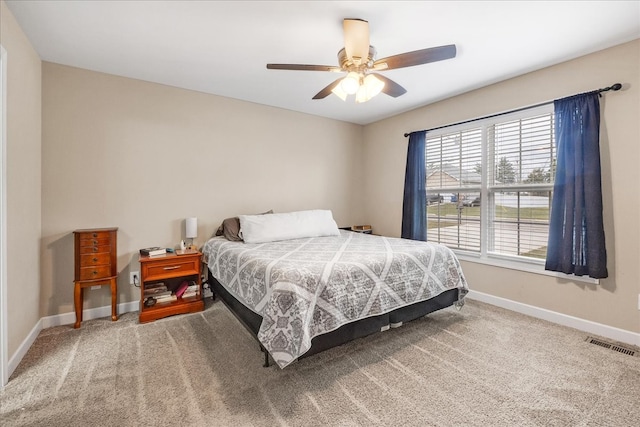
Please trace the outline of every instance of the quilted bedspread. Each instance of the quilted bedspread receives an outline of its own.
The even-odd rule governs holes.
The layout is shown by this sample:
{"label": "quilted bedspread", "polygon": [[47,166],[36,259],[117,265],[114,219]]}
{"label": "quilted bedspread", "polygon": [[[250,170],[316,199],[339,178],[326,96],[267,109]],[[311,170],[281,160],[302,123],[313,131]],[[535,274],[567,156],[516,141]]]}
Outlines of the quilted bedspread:
{"label": "quilted bedspread", "polygon": [[222,237],[211,238],[203,248],[205,260],[212,274],[234,297],[263,318],[258,335],[258,339],[282,369],[308,350],[313,337],[332,331],[343,325],[359,319],[379,315],[410,304],[432,298],[450,289],[459,289],[458,307],[462,305],[468,288],[458,260],[451,250],[439,244],[364,234],[341,230],[341,236],[308,238],[256,244],[229,241]]}

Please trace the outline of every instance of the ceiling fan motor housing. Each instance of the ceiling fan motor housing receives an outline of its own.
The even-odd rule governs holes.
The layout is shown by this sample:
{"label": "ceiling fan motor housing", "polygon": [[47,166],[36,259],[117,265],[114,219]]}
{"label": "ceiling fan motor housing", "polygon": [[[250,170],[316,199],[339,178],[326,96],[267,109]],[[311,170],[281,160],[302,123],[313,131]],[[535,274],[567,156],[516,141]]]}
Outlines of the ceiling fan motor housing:
{"label": "ceiling fan motor housing", "polygon": [[365,61],[358,57],[354,57],[350,58],[347,56],[346,49],[342,48],[338,53],[338,62],[342,70],[348,72],[355,72],[362,73],[372,67],[377,53],[375,47],[370,45],[369,48],[368,56]]}

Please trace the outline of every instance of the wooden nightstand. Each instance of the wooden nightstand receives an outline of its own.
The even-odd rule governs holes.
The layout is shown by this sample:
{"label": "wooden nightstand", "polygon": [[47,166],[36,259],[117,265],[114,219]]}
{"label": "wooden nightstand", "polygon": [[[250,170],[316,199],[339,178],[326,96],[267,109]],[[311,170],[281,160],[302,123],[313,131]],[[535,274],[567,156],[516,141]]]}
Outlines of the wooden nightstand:
{"label": "wooden nightstand", "polygon": [[340,229],[356,232],[364,234],[372,234],[372,229],[371,225],[353,225],[355,226],[345,227],[340,227]]}
{"label": "wooden nightstand", "polygon": [[83,312],[83,290],[87,287],[99,285],[110,285],[111,290],[112,320],[117,321],[116,305],[117,295],[117,228],[100,228],[96,229],[83,229],[74,231],[75,249],[75,258],[74,301],[76,317],[74,328],[80,328]]}
{"label": "wooden nightstand", "polygon": [[[140,255],[139,260],[141,267],[141,276],[140,289],[141,293],[139,323],[152,321],[172,315],[196,312],[204,310],[204,303],[201,279],[201,261],[202,255],[199,251],[189,252],[179,255],[169,253],[152,257]],[[144,299],[145,287],[153,283],[163,282],[173,293],[184,280],[195,282],[198,286],[198,293],[194,296],[179,298],[174,301],[159,303],[149,307],[144,306]]]}

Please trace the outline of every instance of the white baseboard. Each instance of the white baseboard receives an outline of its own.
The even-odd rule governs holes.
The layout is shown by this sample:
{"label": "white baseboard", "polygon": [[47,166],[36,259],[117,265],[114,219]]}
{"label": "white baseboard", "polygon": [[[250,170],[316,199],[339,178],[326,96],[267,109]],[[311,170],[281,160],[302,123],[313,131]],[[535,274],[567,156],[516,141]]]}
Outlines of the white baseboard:
{"label": "white baseboard", "polygon": [[42,317],[34,326],[30,332],[25,339],[18,348],[16,352],[11,356],[8,362],[8,378],[10,378],[20,362],[24,357],[31,346],[35,341],[38,335],[43,328],[42,325]]}
{"label": "white baseboard", "polygon": [[640,334],[630,331],[594,322],[545,309],[488,294],[476,291],[470,290],[467,296],[468,298],[493,305],[526,315],[541,319],[603,337],[622,343],[634,345],[640,347]]}
{"label": "white baseboard", "polygon": [[[49,316],[41,318],[42,326],[41,330],[51,327],[71,324],[75,323],[75,312],[70,312],[57,315]],[[111,305],[83,310],[83,321],[106,317],[111,317]],[[139,307],[139,301],[134,301],[130,302],[117,304],[117,312],[119,315],[127,312],[138,311]]]}
{"label": "white baseboard", "polygon": [[[41,318],[32,329],[25,339],[21,344],[18,349],[11,357],[8,364],[8,377],[10,377],[35,341],[41,331],[49,327],[67,325],[75,323],[75,312],[70,312]],[[91,309],[83,310],[83,320],[89,320],[111,316],[111,305]],[[139,310],[139,301],[134,301],[130,302],[117,304],[117,312],[119,315],[125,313]]]}

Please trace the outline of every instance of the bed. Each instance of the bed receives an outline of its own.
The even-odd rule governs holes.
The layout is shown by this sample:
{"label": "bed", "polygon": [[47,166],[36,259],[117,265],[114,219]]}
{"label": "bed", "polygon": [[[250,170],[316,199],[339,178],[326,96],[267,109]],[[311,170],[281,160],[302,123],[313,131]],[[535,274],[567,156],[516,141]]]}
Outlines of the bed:
{"label": "bed", "polygon": [[208,282],[215,296],[219,297],[244,326],[256,337],[265,355],[265,366],[269,366],[269,356],[281,369],[297,360],[355,339],[393,327],[449,306],[462,307],[468,287],[459,263],[451,250],[439,244],[364,234],[337,228],[327,235],[261,242],[234,241],[222,235],[208,239],[202,250],[208,269]]}

